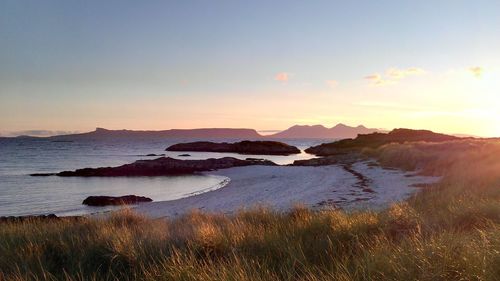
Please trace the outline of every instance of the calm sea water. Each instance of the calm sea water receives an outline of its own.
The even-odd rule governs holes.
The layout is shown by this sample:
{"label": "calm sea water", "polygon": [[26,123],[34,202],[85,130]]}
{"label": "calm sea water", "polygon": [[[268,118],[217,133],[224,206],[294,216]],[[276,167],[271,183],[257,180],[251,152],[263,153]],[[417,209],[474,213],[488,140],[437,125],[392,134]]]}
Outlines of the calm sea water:
{"label": "calm sea water", "polygon": [[[141,159],[152,159],[157,157],[147,157],[146,154],[160,154],[181,159],[202,159],[231,156],[243,159],[249,157],[265,158],[280,164],[287,164],[299,159],[306,159],[314,157],[305,153],[289,156],[242,155],[227,153],[212,153],[190,152],[191,157],[179,157],[180,152],[165,152],[165,148],[175,143],[199,140],[197,139],[172,139],[96,140],[85,140],[70,142],[55,142],[48,139],[0,139],[0,216],[41,214],[74,215],[93,213],[112,209],[117,207],[90,207],[80,204],[89,195],[105,195],[116,196],[132,194],[150,197],[155,201],[173,200],[222,187],[227,179],[221,176],[196,175],[161,177],[146,177],[92,178],[30,177],[29,173],[45,173],[89,167],[117,166]],[[303,149],[329,140],[305,140],[279,140]],[[235,139],[229,140],[218,139],[213,141],[240,141]]]}

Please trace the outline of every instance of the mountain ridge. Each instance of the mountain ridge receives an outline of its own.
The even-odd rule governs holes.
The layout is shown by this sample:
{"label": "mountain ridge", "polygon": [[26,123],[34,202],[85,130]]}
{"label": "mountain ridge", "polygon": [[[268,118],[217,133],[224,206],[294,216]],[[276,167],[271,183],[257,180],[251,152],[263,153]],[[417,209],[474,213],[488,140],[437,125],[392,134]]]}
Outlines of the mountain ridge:
{"label": "mountain ridge", "polygon": [[377,132],[383,132],[380,129],[368,128],[363,125],[359,125],[355,127],[350,126],[340,123],[330,128],[328,128],[322,125],[295,125],[281,132],[267,136],[273,138],[331,138],[335,139],[354,138],[359,134],[367,134]]}
{"label": "mountain ridge", "polygon": [[228,138],[251,139],[301,138],[322,139],[335,139],[354,138],[359,134],[364,134],[376,132],[382,132],[382,130],[368,128],[363,125],[353,127],[340,123],[330,128],[320,125],[295,125],[285,130],[269,135],[262,135],[256,129],[242,128],[207,128],[185,129],[151,130],[130,130],[126,129],[114,130],[98,127],[93,131],[81,133],[66,134],[50,136],[18,136],[15,138],[40,138],[60,141],[58,140],[94,139],[131,138]]}
{"label": "mountain ridge", "polygon": [[[277,130],[258,131],[253,129],[237,128],[209,128],[187,129],[151,130],[131,130],[127,129],[115,130],[97,127],[94,131],[79,133],[67,133],[49,136],[30,135],[24,134],[15,136],[9,135],[0,135],[0,139],[12,139],[16,138],[23,139],[47,139],[57,141],[67,141],[76,138],[81,139],[98,138],[151,137],[157,137],[202,138],[221,138],[262,139],[297,138],[336,139],[355,138],[359,134],[366,134],[370,131],[382,133],[388,133],[390,130],[382,129],[368,128],[363,125],[353,127],[340,123],[330,129],[322,125],[295,125],[283,131]],[[305,136],[297,135],[283,136],[284,133],[291,130],[304,129],[308,130],[315,129],[326,131],[334,129],[344,128],[355,131],[347,135],[326,133],[321,134],[310,132]],[[449,134],[457,137],[488,138],[469,134]],[[214,132],[224,132],[226,129],[226,133],[219,137]],[[273,134],[261,134],[261,132],[269,132],[276,132]],[[493,137],[488,137],[491,139],[496,139]]]}
{"label": "mountain ridge", "polygon": [[261,136],[255,129],[235,128],[210,128],[188,129],[151,130],[129,130],[125,129],[119,130],[110,130],[98,127],[94,131],[85,133],[65,135],[61,135],[49,137],[49,139],[54,139],[61,140],[59,139],[84,138],[123,138],[127,137],[132,138],[174,138],[178,137],[189,138],[260,138]]}

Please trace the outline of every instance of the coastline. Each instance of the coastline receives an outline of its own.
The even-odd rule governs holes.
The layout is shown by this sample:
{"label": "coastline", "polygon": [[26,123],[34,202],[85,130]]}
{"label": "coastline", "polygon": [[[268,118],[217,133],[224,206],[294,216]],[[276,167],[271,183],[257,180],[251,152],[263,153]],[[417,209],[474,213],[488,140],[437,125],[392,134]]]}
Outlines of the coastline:
{"label": "coastline", "polygon": [[153,202],[139,205],[134,207],[137,212],[155,218],[167,217],[172,218],[182,215],[194,210],[212,213],[216,212],[228,214],[234,213],[240,210],[260,206],[270,207],[278,211],[285,211],[298,204],[317,210],[328,208],[340,208],[348,210],[357,209],[379,209],[387,206],[391,203],[406,199],[418,189],[415,185],[424,184],[431,184],[437,182],[441,177],[418,176],[415,172],[404,172],[399,170],[387,169],[374,165],[369,162],[356,162],[347,168],[344,164],[313,167],[301,166],[253,166],[229,168],[203,173],[207,175],[215,175],[227,177],[231,180],[222,187],[214,190],[175,200]]}

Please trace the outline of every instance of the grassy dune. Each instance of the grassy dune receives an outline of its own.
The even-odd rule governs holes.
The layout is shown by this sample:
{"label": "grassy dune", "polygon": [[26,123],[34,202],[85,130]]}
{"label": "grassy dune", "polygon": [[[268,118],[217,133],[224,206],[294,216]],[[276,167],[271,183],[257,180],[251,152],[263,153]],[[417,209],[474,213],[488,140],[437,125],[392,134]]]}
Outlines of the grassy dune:
{"label": "grassy dune", "polygon": [[229,216],[214,214],[192,213],[172,221],[148,219],[128,211],[117,213],[107,219],[36,221],[0,224],[0,280],[268,280],[500,280],[500,141],[467,140],[435,144],[423,143],[391,144],[375,149],[365,149],[363,153],[378,160],[383,165],[411,170],[420,169],[424,174],[443,175],[443,180],[435,186],[427,187],[405,202],[396,204],[383,211],[346,213],[336,210],[315,212],[299,207],[285,214],[264,208],[258,208]]}

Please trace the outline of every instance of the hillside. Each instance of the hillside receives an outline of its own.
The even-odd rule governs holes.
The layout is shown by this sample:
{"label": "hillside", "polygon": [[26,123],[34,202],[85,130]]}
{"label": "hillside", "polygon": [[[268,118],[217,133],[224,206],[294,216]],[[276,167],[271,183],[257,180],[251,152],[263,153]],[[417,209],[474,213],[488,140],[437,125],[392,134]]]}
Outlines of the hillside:
{"label": "hillside", "polygon": [[376,148],[389,143],[422,142],[420,141],[429,142],[440,142],[456,140],[460,138],[454,136],[437,133],[427,130],[395,129],[388,133],[382,133],[360,134],[354,139],[346,139],[335,142],[323,144],[306,149],[306,152],[320,156],[325,156],[348,152],[368,147],[372,148]]}

